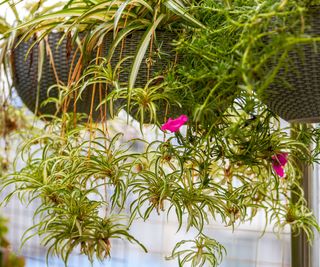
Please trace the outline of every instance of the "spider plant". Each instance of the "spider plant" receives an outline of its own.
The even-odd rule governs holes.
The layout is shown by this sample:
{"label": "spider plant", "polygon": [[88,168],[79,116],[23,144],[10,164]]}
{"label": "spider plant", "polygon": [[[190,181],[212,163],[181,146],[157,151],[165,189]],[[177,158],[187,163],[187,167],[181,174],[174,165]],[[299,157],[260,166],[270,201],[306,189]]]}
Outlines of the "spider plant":
{"label": "spider plant", "polygon": [[[1,51],[0,56],[0,61],[1,65],[4,65],[4,70],[10,70],[10,62],[7,57],[13,47],[13,42],[15,38],[19,34],[16,30],[16,26],[35,17],[47,12],[52,11],[59,7],[62,3],[47,4],[50,2],[45,0],[39,2],[37,1],[25,3],[24,6],[22,1],[5,0],[0,2],[0,6],[6,11],[6,16],[0,16],[0,47]],[[14,19],[10,18],[11,15]]]}
{"label": "spider plant", "polygon": [[[18,194],[22,200],[30,202],[41,198],[41,204],[34,213],[35,223],[25,233],[22,244],[35,235],[41,236],[43,244],[48,247],[48,255],[53,254],[60,256],[67,263],[70,253],[79,248],[81,253],[86,254],[91,262],[95,258],[102,260],[110,256],[112,239],[123,238],[136,243],[146,250],[133,236],[129,234],[125,216],[118,213],[123,210],[128,191],[128,172],[131,167],[130,163],[136,155],[125,152],[131,147],[126,144],[118,144],[119,134],[110,140],[102,136],[92,141],[81,141],[83,129],[71,130],[65,137],[53,134],[41,135],[28,141],[21,149],[21,157],[28,164],[20,170],[10,174],[3,179],[3,186],[6,187],[11,184],[20,185],[7,196],[4,201],[9,201],[13,195]],[[107,188],[114,189],[111,196],[107,197]],[[96,134],[103,134],[99,130]]]}
{"label": "spider plant", "polygon": [[[162,141],[147,142],[139,139],[134,139],[126,143],[119,142],[120,134],[110,139],[103,128],[88,128],[84,125],[71,123],[68,127],[61,128],[60,122],[52,121],[48,126],[46,133],[30,136],[21,148],[19,156],[26,162],[25,167],[7,175],[2,180],[2,189],[14,184],[16,187],[5,197],[5,202],[9,201],[16,193],[23,202],[27,203],[40,198],[41,204],[35,213],[35,223],[24,236],[24,242],[35,235],[40,235],[43,244],[48,247],[48,256],[52,253],[61,257],[67,263],[70,252],[77,250],[86,255],[91,261],[95,258],[102,260],[112,255],[112,243],[114,238],[122,238],[139,244],[142,248],[147,250],[129,231],[130,225],[135,223],[136,219],[148,220],[151,213],[164,213],[176,217],[177,231],[183,228],[196,230],[198,237],[193,241],[180,241],[169,258],[178,258],[181,265],[190,261],[195,266],[201,266],[207,262],[218,266],[225,249],[216,241],[204,234],[207,225],[214,220],[218,220],[228,227],[236,228],[239,224],[252,220],[260,210],[265,214],[266,226],[273,223],[275,231],[279,231],[287,225],[292,225],[295,233],[305,232],[312,241],[312,227],[320,228],[303,198],[300,183],[301,172],[297,166],[297,160],[307,153],[307,147],[300,139],[294,140],[279,128],[279,124],[275,123],[272,128],[261,126],[267,121],[270,126],[273,119],[269,114],[259,114],[259,119],[251,120],[229,113],[229,127],[220,130],[221,137],[203,137],[188,127],[186,135],[178,133]],[[287,151],[290,155],[285,171],[287,175],[283,178],[279,177],[272,167],[274,154]],[[131,149],[136,142],[145,144],[145,149],[138,153]],[[295,191],[300,200],[293,203],[290,195]],[[196,244],[184,249],[181,245],[191,243]],[[125,217],[124,212],[128,206],[129,214]]]}
{"label": "spider plant", "polygon": [[[114,38],[107,55],[95,59],[66,91],[73,90],[84,91],[88,86],[111,86],[115,89],[102,101],[101,105],[118,98],[127,100],[127,110],[137,110],[142,124],[147,116],[157,124],[155,117],[158,109],[164,113],[168,107],[176,105],[189,116],[186,128],[171,135],[164,134],[162,139],[149,142],[135,139],[121,145],[119,135],[112,137],[108,133],[109,121],[103,121],[100,125],[76,120],[69,114],[65,113],[63,118],[55,117],[46,125],[46,132],[32,133],[22,147],[19,155],[26,162],[25,167],[3,177],[2,189],[14,184],[16,188],[6,196],[5,201],[9,201],[17,193],[22,200],[29,202],[41,198],[41,205],[36,212],[36,220],[33,230],[42,237],[43,243],[49,247],[49,252],[61,256],[66,263],[72,251],[78,249],[91,260],[95,257],[102,260],[112,254],[112,238],[123,238],[145,247],[129,233],[130,226],[138,219],[148,220],[152,212],[173,215],[177,223],[177,231],[183,228],[196,230],[196,240],[185,240],[178,243],[169,258],[178,258],[180,265],[202,266],[207,263],[215,267],[220,263],[225,250],[220,243],[205,234],[206,226],[215,220],[234,230],[240,224],[251,221],[261,211],[265,216],[266,226],[272,224],[276,233],[289,225],[296,235],[303,231],[311,242],[313,236],[312,228],[319,230],[319,226],[303,195],[301,164],[319,162],[319,128],[302,125],[284,128],[277,117],[258,99],[258,92],[270,81],[272,74],[263,76],[263,63],[274,55],[274,50],[279,43],[288,39],[266,43],[264,37],[274,33],[268,30],[275,14],[289,20],[306,7],[303,1],[220,1],[207,0],[195,3],[170,1],[133,1],[70,1],[59,11],[41,15],[17,27],[26,30],[23,38],[28,38],[36,32],[40,33],[38,42],[53,30],[65,30],[65,38],[78,39],[77,31],[87,30],[80,46],[81,53],[99,48],[105,36],[111,31]],[[137,69],[142,63],[142,58],[156,41],[158,29],[180,30],[176,45],[181,58],[160,75],[149,79],[144,87],[135,87]],[[117,47],[125,44],[125,36],[143,28],[144,33],[133,60],[128,81],[123,83],[117,79],[125,58],[120,59],[115,67],[109,62]],[[144,150],[139,153],[130,149],[137,143],[144,144]],[[126,207],[129,213],[124,221],[123,214]],[[316,147],[310,151],[309,147],[313,141]],[[289,130],[295,131],[295,135],[290,137]],[[25,241],[33,236],[26,233]]]}
{"label": "spider plant", "polygon": [[[112,83],[119,80],[121,76],[127,75],[125,86],[127,90],[127,110],[130,110],[131,99],[135,93],[134,89],[140,69],[146,68],[145,78],[146,82],[155,75],[160,75],[162,70],[153,71],[153,67],[156,61],[164,60],[171,54],[176,54],[172,51],[162,51],[163,42],[169,42],[173,40],[167,39],[162,40],[159,31],[182,32],[185,27],[205,27],[189,12],[192,2],[182,2],[173,0],[165,1],[121,1],[101,0],[99,1],[69,1],[60,9],[51,8],[24,23],[20,23],[14,29],[23,33],[16,45],[33,37],[38,36],[29,49],[44,40],[53,31],[63,32],[60,42],[65,38],[67,39],[68,53],[72,50],[72,44],[81,42],[79,49],[81,63],[73,71],[78,73],[70,73],[70,77],[77,77],[88,61],[97,56],[102,56],[116,68]],[[134,36],[139,33],[141,38],[135,48],[134,54],[127,55],[125,51],[130,42],[130,36]],[[107,52],[103,51],[104,40],[112,34],[112,42],[107,48]],[[105,85],[97,85],[86,89],[95,92]],[[99,62],[99,60],[95,60],[88,64],[91,66]],[[41,77],[41,63],[39,63],[39,74]],[[69,81],[67,87],[70,92],[71,85]],[[43,61],[43,55],[39,58],[39,62]],[[129,66],[124,67],[130,59]]]}
{"label": "spider plant", "polygon": [[[178,257],[179,261],[179,266],[183,266],[187,262],[191,262],[191,266],[202,266],[208,261],[212,266],[216,266],[221,263],[223,256],[225,252],[224,248],[215,240],[214,240],[202,235],[195,240],[187,240],[179,242],[174,249],[171,256],[167,258],[169,259]],[[191,250],[187,248],[181,251],[177,251],[181,247],[188,244],[194,244]],[[212,256],[216,254],[220,256],[217,258]]]}

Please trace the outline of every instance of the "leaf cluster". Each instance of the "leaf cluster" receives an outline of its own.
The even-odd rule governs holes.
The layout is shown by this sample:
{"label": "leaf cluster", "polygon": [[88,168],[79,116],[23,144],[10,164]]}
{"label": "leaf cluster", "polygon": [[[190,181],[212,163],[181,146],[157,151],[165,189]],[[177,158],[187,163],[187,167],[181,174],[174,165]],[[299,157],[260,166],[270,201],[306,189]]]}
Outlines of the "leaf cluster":
{"label": "leaf cluster", "polygon": [[[294,233],[305,232],[309,241],[313,240],[313,228],[320,229],[303,196],[301,164],[319,161],[319,129],[305,125],[284,128],[277,117],[261,101],[264,89],[274,82],[278,68],[285,66],[288,53],[296,44],[319,42],[318,37],[305,36],[303,20],[308,3],[304,1],[218,1],[208,0],[192,2],[164,1],[100,1],[69,1],[61,10],[43,15],[21,25],[16,29],[29,28],[24,37],[42,31],[39,41],[54,29],[64,29],[66,37],[80,42],[79,48],[82,53],[99,46],[107,32],[113,32],[114,40],[106,57],[96,57],[72,85],[56,85],[64,90],[57,102],[62,107],[74,92],[80,92],[76,100],[81,99],[81,93],[88,88],[113,87],[112,92],[103,98],[98,108],[120,99],[127,111],[134,113],[142,126],[145,120],[158,124],[176,112],[187,114],[189,118],[186,130],[156,141],[148,142],[134,139],[121,145],[120,135],[108,136],[108,121],[96,127],[90,115],[87,124],[73,114],[64,113],[61,118],[53,116],[47,125],[48,133],[34,136],[23,145],[20,155],[27,165],[22,169],[6,176],[3,181],[3,189],[11,185],[17,186],[4,200],[8,201],[15,194],[28,203],[38,198],[42,202],[35,214],[35,224],[25,236],[25,240],[38,233],[51,252],[60,256],[67,262],[70,253],[77,248],[91,260],[95,257],[101,260],[111,255],[111,239],[122,238],[137,243],[144,248],[127,230],[136,219],[148,220],[152,212],[174,215],[177,221],[177,228],[195,229],[198,234],[194,241],[187,240],[179,242],[174,249],[170,258],[177,258],[181,266],[188,262],[195,266],[202,266],[207,263],[217,267],[224,254],[224,249],[218,242],[204,235],[205,226],[215,220],[233,228],[243,223],[252,221],[260,211],[265,215],[266,226],[273,223],[275,233],[290,225]],[[179,40],[175,43],[179,59],[158,76],[149,78],[145,86],[135,87],[138,70],[156,35],[155,29],[178,29]],[[122,83],[118,80],[124,57],[114,66],[109,62],[117,46],[123,44],[125,37],[141,29],[145,30],[132,64],[128,82]],[[273,157],[281,153],[289,153],[284,178],[280,178],[273,169]],[[145,145],[144,151],[138,153],[131,149],[137,142]],[[77,32],[85,28],[88,32],[82,40],[77,39]],[[129,213],[128,221],[123,221],[123,212],[128,207]],[[312,143],[317,143],[310,153],[309,148]]]}

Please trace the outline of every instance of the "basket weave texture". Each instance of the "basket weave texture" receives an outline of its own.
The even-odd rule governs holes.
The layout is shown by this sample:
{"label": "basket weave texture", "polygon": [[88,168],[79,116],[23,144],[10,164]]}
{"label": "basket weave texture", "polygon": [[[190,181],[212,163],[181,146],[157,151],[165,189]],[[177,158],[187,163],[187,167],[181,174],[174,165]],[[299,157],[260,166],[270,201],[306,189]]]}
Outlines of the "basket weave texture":
{"label": "basket weave texture", "polygon": [[[51,97],[57,98],[58,94],[58,90],[51,90],[48,94],[48,89],[52,86],[57,84],[57,80],[54,71],[55,68],[60,84],[68,85],[68,79],[79,57],[78,52],[73,61],[73,57],[76,51],[75,47],[68,51],[66,38],[63,39],[59,46],[58,43],[62,37],[62,33],[51,33],[48,37],[48,41],[54,61],[54,69],[46,50],[43,65],[40,85],[38,90],[38,66],[39,50],[37,45],[28,52],[34,40],[23,42],[16,47],[13,52],[13,80],[15,88],[25,105],[34,113],[38,102],[38,115],[43,114],[56,114],[56,109],[55,104],[51,103],[40,106],[41,103]],[[176,35],[169,32],[157,32],[155,41],[152,46],[152,63],[148,68],[147,59],[150,54],[149,48],[143,60],[139,70],[135,86],[143,87],[147,81],[148,73],[150,78],[162,72],[175,57],[175,52],[172,46],[172,42]],[[116,48],[110,64],[114,68],[120,59],[127,58],[121,65],[121,70],[119,80],[121,82],[127,82],[133,60],[144,32],[140,31],[129,36],[125,39],[122,51],[120,52],[120,46]],[[81,100],[77,101],[76,111],[80,113],[85,113],[89,114],[91,105],[93,86],[88,86],[83,92],[81,96]],[[95,109],[112,88],[107,89],[103,86],[102,99],[101,99],[99,90],[95,89],[93,115],[96,120],[99,116],[99,110]],[[102,48],[102,55],[106,56],[109,48],[113,40],[113,35],[111,33],[106,35]],[[116,113],[124,101],[116,100],[113,104]],[[67,110],[70,112],[74,111],[73,105],[74,101],[72,98]],[[86,63],[94,58],[95,53],[87,57]],[[37,93],[39,93],[39,100],[37,103]],[[161,56],[156,55],[161,50]]]}
{"label": "basket weave texture", "polygon": [[[287,121],[292,122],[300,122],[313,123],[320,122],[320,48],[319,44],[315,44],[297,45],[294,50],[290,51],[288,55],[287,67],[280,70],[275,80],[271,85],[264,93],[264,101],[271,110]],[[306,33],[312,36],[320,36],[320,7],[318,6],[315,8],[309,10],[305,17],[307,26]]]}

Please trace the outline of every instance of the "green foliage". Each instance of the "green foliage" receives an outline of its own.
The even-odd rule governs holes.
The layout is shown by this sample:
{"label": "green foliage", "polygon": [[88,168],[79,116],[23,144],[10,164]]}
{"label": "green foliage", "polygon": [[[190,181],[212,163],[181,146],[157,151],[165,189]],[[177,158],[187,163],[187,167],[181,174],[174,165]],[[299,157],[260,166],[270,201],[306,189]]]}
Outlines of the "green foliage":
{"label": "green foliage", "polygon": [[81,42],[80,48],[82,57],[85,59],[95,51],[103,49],[103,41],[108,33],[113,33],[113,41],[108,50],[106,57],[108,64],[113,57],[116,49],[121,49],[119,61],[123,60],[121,54],[125,45],[126,40],[125,38],[139,31],[144,33],[137,47],[128,78],[128,106],[132,95],[132,90],[135,84],[139,70],[143,60],[144,56],[150,54],[147,59],[152,63],[152,58],[151,51],[157,40],[156,30],[182,31],[186,24],[192,27],[204,27],[201,23],[188,13],[191,3],[186,2],[186,6],[175,0],[158,1],[160,0],[145,1],[141,0],[124,1],[100,0],[95,2],[87,1],[68,1],[61,9],[55,10],[56,6],[50,8],[14,28],[22,34],[17,45],[31,37],[38,36],[32,45],[37,44],[53,31],[57,30],[65,33],[62,38],[68,38],[69,49],[77,42]]}
{"label": "green foliage", "polygon": [[[144,248],[135,238],[128,233],[128,227],[123,223],[119,222],[126,218],[118,214],[112,215],[107,211],[111,208],[111,212],[117,207],[122,211],[125,198],[126,200],[128,172],[131,166],[127,163],[133,155],[124,153],[130,148],[123,145],[117,145],[118,134],[111,140],[101,137],[79,143],[82,137],[80,130],[73,130],[64,138],[53,134],[36,138],[27,142],[21,151],[22,158],[26,160],[27,165],[22,169],[5,177],[2,185],[6,187],[11,184],[16,184],[17,188],[6,197],[5,201],[9,201],[14,194],[18,194],[21,200],[30,202],[39,197],[43,202],[35,212],[35,224],[25,234],[23,243],[36,234],[43,237],[43,244],[48,246],[48,254],[52,253],[61,256],[66,263],[69,255],[77,246],[81,246],[81,253],[85,254],[92,262],[94,256],[101,260],[110,256],[110,241],[114,238],[123,238],[139,244]],[[107,200],[100,189],[106,187],[114,188],[112,196]],[[106,200],[112,202],[111,207]],[[101,217],[101,212],[105,214]],[[33,232],[34,228],[38,231]]]}
{"label": "green foliage", "polygon": [[[201,266],[205,266],[205,264],[209,264],[214,267],[219,265],[221,262],[223,257],[226,252],[223,246],[213,239],[208,238],[207,236],[201,235],[195,240],[185,240],[177,243],[173,251],[171,256],[166,258],[168,259],[179,258],[179,266],[184,266],[186,262],[191,262],[191,267]],[[179,249],[186,245],[192,246],[191,248],[187,248],[179,251]],[[193,244],[193,246],[190,245]]]}
{"label": "green foliage", "polygon": [[1,35],[5,33],[10,30],[10,26],[8,24],[5,20],[4,18],[0,17],[0,33]]}
{"label": "green foliage", "polygon": [[[51,125],[56,129],[49,134],[42,134],[29,140],[22,146],[20,156],[27,164],[22,169],[5,177],[2,184],[3,188],[15,183],[16,187],[4,200],[8,201],[16,193],[22,201],[28,203],[36,199],[41,199],[41,204],[35,213],[35,223],[25,235],[24,242],[36,234],[42,236],[42,242],[49,248],[48,252],[61,256],[66,263],[71,252],[79,245],[83,253],[92,261],[95,257],[102,260],[112,254],[111,243],[113,238],[123,238],[141,245],[128,231],[128,227],[139,217],[146,221],[152,212],[174,213],[177,220],[177,231],[182,227],[186,217],[186,229],[195,228],[202,236],[205,226],[215,219],[221,220],[225,225],[234,227],[243,222],[252,220],[259,211],[264,211],[267,223],[273,223],[277,232],[287,225],[294,227],[294,232],[304,231],[311,241],[313,227],[319,228],[302,195],[299,178],[301,174],[296,165],[294,155],[302,154],[307,150],[303,143],[293,140],[282,131],[269,129],[270,134],[264,136],[266,149],[256,141],[262,131],[253,130],[254,125],[261,126],[258,122],[253,121],[251,127],[242,128],[242,136],[234,130],[224,137],[225,143],[223,153],[217,153],[217,140],[212,137],[203,139],[189,129],[184,137],[180,132],[164,141],[156,141],[149,144],[141,140],[133,140],[121,144],[119,134],[110,139],[106,133],[98,128],[93,128],[89,131],[81,126],[65,128],[62,136],[54,120]],[[195,243],[203,245],[204,252],[184,250],[178,253],[179,243],[171,258],[178,257],[181,263],[192,261],[195,266],[200,266],[206,261],[216,265],[220,262],[223,254],[221,245],[204,236]],[[272,171],[271,158],[278,151],[286,150],[290,153],[289,163],[286,168],[286,178],[280,178]],[[252,141],[256,146],[256,154],[243,153],[240,136],[244,138],[245,143]],[[131,148],[137,143],[147,144],[143,153],[135,153]],[[130,215],[128,226],[122,213],[129,204]],[[298,202],[291,202],[290,192],[295,192],[300,197]]]}
{"label": "green foliage", "polygon": [[[308,6],[306,1],[255,1],[251,0],[225,1],[184,1],[184,7],[176,1],[70,1],[57,11],[52,10],[20,25],[15,29],[25,30],[24,39],[42,30],[39,41],[54,29],[64,30],[67,37],[80,43],[79,47],[83,55],[95,48],[99,49],[104,36],[109,32],[114,32],[114,41],[104,58],[99,57],[89,63],[80,77],[68,86],[59,84],[60,98],[46,101],[55,101],[60,107],[72,99],[73,92],[79,93],[75,100],[80,99],[82,92],[91,86],[112,88],[111,93],[105,96],[98,109],[105,104],[113,110],[113,101],[121,100],[125,109],[135,115],[141,125],[146,121],[159,125],[176,111],[187,114],[189,119],[186,129],[153,142],[135,139],[122,143],[121,134],[111,137],[108,132],[108,120],[96,126],[89,113],[88,123],[78,114],[63,114],[61,118],[52,115],[45,132],[30,132],[18,155],[26,162],[23,168],[5,176],[2,182],[2,189],[15,184],[15,189],[4,198],[6,203],[16,193],[24,203],[40,198],[41,204],[35,213],[35,225],[25,234],[24,241],[38,234],[51,253],[61,256],[66,263],[71,252],[78,247],[92,261],[95,257],[102,260],[112,254],[111,243],[113,238],[122,238],[146,248],[129,233],[129,226],[139,219],[148,220],[152,212],[176,216],[178,230],[185,226],[187,231],[193,228],[198,234],[196,239],[177,243],[169,259],[177,258],[180,266],[190,262],[192,266],[218,265],[226,252],[221,244],[204,234],[206,226],[215,219],[234,229],[240,224],[252,221],[260,211],[265,215],[266,226],[272,224],[276,233],[288,226],[297,234],[304,232],[310,242],[313,238],[313,228],[319,230],[319,226],[303,195],[301,166],[319,161],[319,129],[308,125],[297,125],[293,127],[282,127],[278,118],[260,100],[264,91],[274,80],[288,53],[296,44],[319,42],[319,37],[304,36],[303,19]],[[156,29],[176,30],[179,40],[175,43],[178,54],[177,61],[168,65],[165,71],[150,79],[145,86],[135,88],[135,82],[142,59],[156,38]],[[124,43],[125,37],[142,28],[145,32],[135,54],[128,82],[119,82],[119,75],[124,58],[120,58],[115,67],[109,63],[116,48]],[[282,153],[289,155],[284,178],[279,177],[273,168],[273,157]],[[132,149],[137,144],[144,145],[144,150],[138,153]],[[84,29],[88,30],[81,42],[77,33]],[[129,217],[122,215],[129,206]]]}
{"label": "green foliage", "polygon": [[5,248],[8,247],[9,244],[5,237],[8,231],[7,223],[8,221],[7,219],[1,216],[0,219],[0,246],[1,248]]}

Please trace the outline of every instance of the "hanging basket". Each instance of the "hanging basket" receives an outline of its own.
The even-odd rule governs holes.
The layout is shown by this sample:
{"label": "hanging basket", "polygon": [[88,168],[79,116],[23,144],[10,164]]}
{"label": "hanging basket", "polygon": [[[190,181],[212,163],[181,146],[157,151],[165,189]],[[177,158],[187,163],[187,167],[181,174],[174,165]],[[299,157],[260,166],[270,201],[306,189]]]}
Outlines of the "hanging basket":
{"label": "hanging basket", "polygon": [[[285,120],[291,122],[298,122],[313,123],[320,122],[320,48],[319,44],[308,44],[304,45],[297,45],[294,50],[290,51],[287,58],[286,67],[281,68],[276,77],[275,80],[268,89],[263,92],[263,100],[271,110]],[[305,16],[306,26],[307,24],[306,33],[312,36],[320,36],[320,7],[318,6],[309,10]]]}
{"label": "hanging basket", "polygon": [[[56,106],[53,102],[42,106],[41,103],[49,98],[57,98],[58,94],[58,90],[47,90],[51,87],[57,84],[57,76],[60,84],[67,85],[71,73],[75,66],[75,62],[79,59],[79,55],[74,56],[77,48],[68,49],[68,43],[65,37],[58,46],[58,42],[61,41],[62,33],[51,33],[48,37],[48,42],[51,51],[54,64],[51,62],[46,49],[44,58],[40,85],[38,87],[38,68],[39,48],[36,44],[29,52],[33,40],[21,43],[14,49],[12,54],[13,80],[14,86],[25,105],[33,112],[37,111],[37,115],[46,114],[52,115],[56,113]],[[173,61],[175,56],[171,43],[176,36],[173,32],[156,32],[157,43],[152,46],[153,50],[150,54],[149,48],[140,67],[136,81],[135,86],[143,86],[147,82],[147,78],[157,74],[166,68],[169,61]],[[127,82],[133,60],[144,32],[145,31],[138,31],[125,38],[124,45],[122,51],[119,45],[115,50],[111,62],[113,69],[121,59],[126,58],[121,65],[121,72],[119,78],[119,82]],[[93,97],[93,86],[90,86],[82,92],[81,97],[74,109],[73,98],[68,105],[68,111],[73,112],[90,114],[91,104],[92,99],[94,99],[93,112],[92,116],[96,120],[100,115],[100,111],[95,109],[99,104],[113,88],[105,89],[105,86],[101,86],[102,91],[96,89]],[[102,56],[107,55],[110,46],[113,40],[113,35],[111,33],[106,35],[102,48]],[[117,112],[124,102],[117,99],[113,104],[113,109]],[[148,68],[147,59],[152,54],[152,63]],[[160,48],[162,52],[161,57],[157,57],[156,54]],[[90,57],[85,61],[90,63]],[[91,60],[95,57],[91,55]],[[108,118],[109,112],[106,113]]]}

